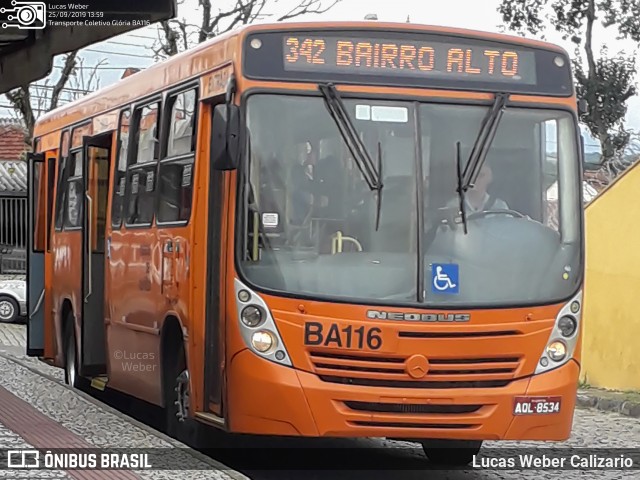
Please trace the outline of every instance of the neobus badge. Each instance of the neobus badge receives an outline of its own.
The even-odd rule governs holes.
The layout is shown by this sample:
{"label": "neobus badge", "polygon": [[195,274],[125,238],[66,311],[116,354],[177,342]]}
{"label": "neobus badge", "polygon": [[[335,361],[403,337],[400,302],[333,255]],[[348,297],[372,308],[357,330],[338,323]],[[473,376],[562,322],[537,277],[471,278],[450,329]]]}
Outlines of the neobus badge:
{"label": "neobus badge", "polygon": [[470,321],[470,315],[468,314],[455,313],[441,314],[428,314],[397,312],[389,312],[374,310],[368,310],[367,317],[371,319],[397,320],[404,321],[435,322],[466,322]]}

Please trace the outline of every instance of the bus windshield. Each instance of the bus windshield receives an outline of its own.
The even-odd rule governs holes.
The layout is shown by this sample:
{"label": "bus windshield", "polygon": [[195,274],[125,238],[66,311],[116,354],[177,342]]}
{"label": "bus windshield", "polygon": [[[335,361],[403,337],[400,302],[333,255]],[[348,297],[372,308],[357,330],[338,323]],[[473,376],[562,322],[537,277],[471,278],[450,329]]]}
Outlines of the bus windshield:
{"label": "bus windshield", "polygon": [[400,101],[342,97],[350,121],[373,158],[381,157],[381,188],[372,191],[321,96],[257,94],[248,97],[246,117],[248,133],[246,161],[241,167],[242,189],[239,267],[244,278],[256,288],[313,298],[390,305],[464,305],[468,307],[546,303],[567,298],[578,288],[581,269],[581,207],[576,122],[569,111],[507,107],[474,184],[464,195],[467,230],[461,227],[458,189],[457,155],[467,162],[489,106]]}

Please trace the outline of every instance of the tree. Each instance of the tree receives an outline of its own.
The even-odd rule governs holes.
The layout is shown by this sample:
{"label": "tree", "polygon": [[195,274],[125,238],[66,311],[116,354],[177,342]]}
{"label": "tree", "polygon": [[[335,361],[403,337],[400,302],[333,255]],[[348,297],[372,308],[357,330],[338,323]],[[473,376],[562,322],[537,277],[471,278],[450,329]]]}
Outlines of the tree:
{"label": "tree", "polygon": [[[198,0],[198,4],[201,11],[201,21],[199,25],[191,24],[184,19],[176,20],[162,21],[159,27],[160,36],[159,47],[154,50],[157,57],[168,57],[185,50],[194,45],[205,41],[235,28],[239,25],[246,25],[267,18],[273,18],[278,21],[283,21],[309,14],[321,14],[328,11],[342,0],[295,0],[297,3],[289,9],[276,13],[279,0],[233,0],[229,2],[232,6],[226,9],[220,8],[214,9],[212,0]],[[186,2],[182,0],[178,3],[184,7]]]}
{"label": "tree", "polygon": [[624,149],[618,153],[601,167],[601,171],[607,183],[611,183],[613,180],[640,160],[640,133],[628,132],[629,140]]}
{"label": "tree", "polygon": [[[566,39],[576,44],[576,58],[574,62],[574,73],[578,97],[587,101],[588,111],[582,118],[593,136],[600,142],[603,162],[610,161],[623,153],[630,137],[624,126],[628,99],[635,95],[637,90],[633,80],[637,72],[634,60],[622,53],[610,58],[606,48],[601,49],[599,59],[594,52],[594,28],[599,20],[605,29],[616,28],[619,38],[640,42],[640,2],[636,0],[501,0],[499,11],[505,24],[516,33],[539,35],[544,38],[543,32],[549,24]],[[586,61],[586,69],[583,64],[582,53]]]}
{"label": "tree", "polygon": [[25,142],[30,145],[33,134],[33,130],[38,117],[42,114],[55,109],[60,105],[62,93],[69,93],[73,100],[98,88],[100,83],[97,74],[97,70],[104,61],[99,63],[94,67],[88,68],[90,72],[86,79],[84,73],[87,69],[84,65],[84,60],[78,57],[78,51],[73,51],[65,55],[62,64],[60,75],[53,85],[49,85],[51,77],[45,79],[43,84],[33,84],[20,87],[5,94],[15,113],[24,125],[26,132]]}

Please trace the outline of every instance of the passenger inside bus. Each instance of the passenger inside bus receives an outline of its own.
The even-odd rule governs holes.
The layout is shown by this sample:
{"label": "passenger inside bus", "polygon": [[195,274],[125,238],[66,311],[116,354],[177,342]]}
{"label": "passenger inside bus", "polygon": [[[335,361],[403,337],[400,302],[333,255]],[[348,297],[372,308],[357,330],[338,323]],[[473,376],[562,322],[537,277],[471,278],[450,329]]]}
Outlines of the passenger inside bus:
{"label": "passenger inside bus", "polygon": [[[282,247],[315,249],[317,254],[331,253],[332,238],[338,234],[356,239],[364,252],[414,252],[417,244],[415,210],[417,196],[415,180],[415,127],[406,122],[364,121],[355,119],[357,130],[376,164],[378,142],[382,148],[383,172],[383,187],[380,214],[380,227],[376,230],[377,193],[369,189],[344,142],[331,125],[313,124],[309,121],[293,122],[298,130],[278,133],[298,140],[295,149],[295,161],[269,139],[273,150],[270,158],[253,164],[260,164],[260,211],[264,213],[277,209],[284,222],[277,226],[288,232]],[[455,144],[459,140],[464,140],[463,160],[468,158],[480,122],[455,122],[458,116],[435,106],[428,106],[436,110],[422,119],[423,204],[426,223],[439,222],[438,209],[458,207]],[[522,190],[523,185],[532,185],[526,180],[541,163],[532,157],[535,153],[534,145],[519,149],[507,131],[496,138],[474,187],[466,193],[467,215],[489,209],[499,210],[512,208],[533,219],[537,209],[533,196],[538,188]],[[276,178],[280,180],[287,198],[286,206],[282,201],[270,201]],[[512,126],[504,122],[502,129],[520,131],[524,128],[518,121]],[[265,231],[276,233],[275,227],[262,224]],[[428,178],[437,179],[434,185],[429,185]],[[345,251],[359,250],[345,247]]]}
{"label": "passenger inside bus", "polygon": [[[559,234],[563,210],[556,207],[558,221],[549,222],[547,187],[563,176],[557,158],[563,158],[558,135],[560,128],[556,113],[529,109],[508,108],[487,153],[486,163],[475,188],[467,192],[467,234],[459,227],[456,144],[462,143],[461,164],[467,162],[488,109],[473,105],[419,104],[358,99],[344,100],[357,135],[362,139],[377,171],[379,146],[382,154],[382,194],[378,203],[378,191],[371,189],[322,99],[265,95],[254,99],[249,103],[250,153],[247,191],[249,215],[245,224],[246,264],[256,282],[292,291],[376,298],[409,298],[415,296],[415,280],[421,267],[428,277],[430,262],[458,262],[468,284],[460,301],[520,295],[521,271],[531,270],[528,289],[548,266],[543,262],[533,262],[521,252],[535,251],[538,258],[551,258],[561,241]],[[470,216],[489,207],[485,195],[498,199],[491,209],[509,207],[509,215]],[[441,224],[442,209],[450,211],[454,228],[431,228]],[[421,199],[418,195],[417,172],[421,171]],[[495,279],[492,284],[474,279],[488,276]],[[419,245],[425,263],[416,260]],[[280,122],[270,121],[277,110]],[[423,222],[418,222],[418,213],[423,214]],[[501,261],[490,261],[491,255]]]}
{"label": "passenger inside bus", "polygon": [[[468,214],[478,212],[500,210],[509,210],[509,205],[502,199],[487,192],[493,180],[493,171],[491,166],[488,162],[484,162],[480,170],[476,180],[472,187],[465,193],[465,212]],[[452,207],[460,205],[457,197],[451,199],[448,205]]]}
{"label": "passenger inside bus", "polygon": [[307,142],[304,146],[299,146],[295,161],[290,169],[291,189],[291,213],[289,218],[291,226],[300,227],[307,225],[312,213],[314,201],[313,155],[310,143]]}

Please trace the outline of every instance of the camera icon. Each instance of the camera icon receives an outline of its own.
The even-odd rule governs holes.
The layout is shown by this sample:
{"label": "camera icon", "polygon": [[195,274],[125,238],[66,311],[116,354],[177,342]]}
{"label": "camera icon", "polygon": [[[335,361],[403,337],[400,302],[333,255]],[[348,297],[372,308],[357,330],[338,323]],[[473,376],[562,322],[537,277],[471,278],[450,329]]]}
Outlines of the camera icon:
{"label": "camera icon", "polygon": [[15,27],[22,30],[29,29],[44,29],[46,25],[47,15],[47,7],[44,2],[36,1],[23,1],[11,0],[12,8],[0,8],[0,14],[10,13],[2,23],[2,28]]}

